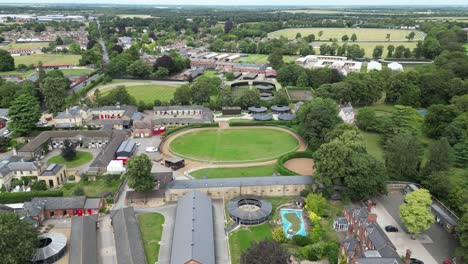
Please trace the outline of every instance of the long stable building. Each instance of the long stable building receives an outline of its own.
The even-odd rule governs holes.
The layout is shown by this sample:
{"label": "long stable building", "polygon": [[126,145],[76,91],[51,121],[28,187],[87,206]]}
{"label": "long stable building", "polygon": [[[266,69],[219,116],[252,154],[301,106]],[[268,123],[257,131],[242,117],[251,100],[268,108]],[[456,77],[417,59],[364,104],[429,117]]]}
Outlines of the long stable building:
{"label": "long stable building", "polygon": [[215,249],[213,223],[213,211],[211,198],[197,191],[191,191],[178,200],[177,208],[171,254],[171,264],[215,264]]}

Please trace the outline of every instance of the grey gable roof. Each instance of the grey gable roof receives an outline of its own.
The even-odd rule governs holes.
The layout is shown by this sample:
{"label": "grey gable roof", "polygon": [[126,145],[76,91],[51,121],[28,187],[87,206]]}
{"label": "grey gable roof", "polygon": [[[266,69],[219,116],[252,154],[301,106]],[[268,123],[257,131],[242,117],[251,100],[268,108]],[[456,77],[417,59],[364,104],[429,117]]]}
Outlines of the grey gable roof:
{"label": "grey gable roof", "polygon": [[176,180],[171,182],[167,187],[169,189],[197,189],[201,188],[224,187],[254,186],[263,185],[305,185],[314,184],[315,182],[314,178],[310,176],[277,176],[273,177],[259,177],[237,178],[202,179],[194,181],[184,180]]}
{"label": "grey gable roof", "polygon": [[125,264],[146,264],[146,259],[138,223],[134,213],[133,206],[111,211],[111,216],[114,233],[118,263]]}
{"label": "grey gable roof", "polygon": [[178,200],[171,256],[171,264],[178,264],[185,263],[192,260],[205,264],[215,264],[215,253],[214,238],[213,223],[212,202],[210,198],[204,194],[196,191],[191,191]]}
{"label": "grey gable roof", "polygon": [[70,245],[69,264],[97,264],[97,236],[96,227],[98,215],[87,215],[85,216],[75,216],[72,218],[71,235]]}

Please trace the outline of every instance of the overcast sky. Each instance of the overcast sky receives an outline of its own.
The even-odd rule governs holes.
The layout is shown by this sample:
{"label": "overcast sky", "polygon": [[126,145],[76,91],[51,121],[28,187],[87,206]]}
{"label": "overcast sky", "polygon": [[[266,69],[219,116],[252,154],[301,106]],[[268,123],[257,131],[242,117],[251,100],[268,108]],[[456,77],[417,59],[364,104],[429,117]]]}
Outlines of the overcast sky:
{"label": "overcast sky", "polygon": [[248,0],[196,0],[198,1],[190,0],[140,0],[136,1],[128,0],[0,0],[0,3],[78,3],[76,4],[85,3],[95,3],[118,4],[133,4],[137,3],[142,4],[169,5],[289,5],[287,6],[296,5],[309,5],[313,6],[324,5],[463,5],[468,6],[468,0],[335,0],[331,1],[315,0],[254,0],[256,1]]}

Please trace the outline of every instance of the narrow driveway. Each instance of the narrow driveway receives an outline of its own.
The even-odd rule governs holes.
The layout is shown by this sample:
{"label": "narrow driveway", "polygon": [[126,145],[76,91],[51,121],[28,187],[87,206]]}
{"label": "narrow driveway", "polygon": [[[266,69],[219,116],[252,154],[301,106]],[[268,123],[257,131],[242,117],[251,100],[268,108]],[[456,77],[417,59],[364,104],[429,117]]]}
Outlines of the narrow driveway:
{"label": "narrow driveway", "polygon": [[104,215],[99,218],[98,223],[99,228],[98,229],[97,239],[98,247],[98,264],[113,264],[117,263],[116,254],[115,243],[114,238],[113,229],[111,225],[111,220],[109,215]]}
{"label": "narrow driveway", "polygon": [[[455,250],[457,246],[457,241],[455,237],[444,230],[443,228],[436,224],[432,224],[429,230],[423,232],[416,241],[414,240],[409,240],[410,245],[417,244],[421,245],[432,256],[432,260],[436,263],[441,263],[447,259],[452,259]],[[377,208],[383,208],[394,221],[392,225],[396,225],[400,227],[400,233],[407,235],[402,229],[403,224],[399,216],[399,207],[404,201],[404,196],[402,192],[398,191],[394,191],[385,196],[379,197],[377,202],[378,202]],[[418,258],[418,256],[413,252],[414,257]],[[382,217],[379,216],[379,221],[383,220]],[[395,234],[389,233],[392,237]]]}
{"label": "narrow driveway", "polygon": [[224,208],[222,200],[213,200],[213,217],[214,231],[215,249],[216,263],[221,264],[227,264],[231,263],[230,260],[228,241],[224,228],[225,224],[224,217]]}

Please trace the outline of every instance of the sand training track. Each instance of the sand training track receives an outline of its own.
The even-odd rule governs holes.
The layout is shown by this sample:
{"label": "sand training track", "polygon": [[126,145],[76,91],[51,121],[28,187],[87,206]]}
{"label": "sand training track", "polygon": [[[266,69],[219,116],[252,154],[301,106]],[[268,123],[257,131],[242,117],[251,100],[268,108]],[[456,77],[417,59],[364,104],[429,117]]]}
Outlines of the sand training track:
{"label": "sand training track", "polygon": [[[161,150],[162,154],[172,157],[177,156],[171,152],[169,146],[171,142],[179,136],[195,131],[206,130],[212,130],[235,129],[247,129],[251,128],[260,129],[258,128],[267,129],[272,129],[282,131],[291,135],[299,141],[299,145],[296,151],[304,151],[307,149],[307,145],[303,139],[299,135],[292,131],[284,128],[271,126],[249,126],[235,127],[223,126],[219,128],[198,128],[188,129],[171,135],[165,140],[161,146]],[[255,162],[233,163],[215,163],[215,164],[207,162],[196,161],[188,159],[185,160],[186,166],[179,171],[182,172],[190,171],[194,169],[215,168],[232,168],[249,167],[267,165],[276,163],[277,158],[273,158],[273,159],[265,161]]]}
{"label": "sand training track", "polygon": [[313,169],[314,163],[313,159],[307,158],[292,158],[294,159],[287,160],[284,164],[284,166],[288,169],[301,175],[309,176],[313,174],[314,168]]}

